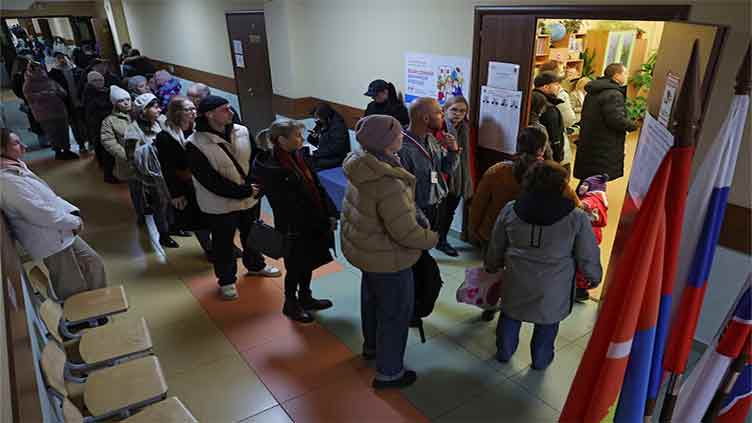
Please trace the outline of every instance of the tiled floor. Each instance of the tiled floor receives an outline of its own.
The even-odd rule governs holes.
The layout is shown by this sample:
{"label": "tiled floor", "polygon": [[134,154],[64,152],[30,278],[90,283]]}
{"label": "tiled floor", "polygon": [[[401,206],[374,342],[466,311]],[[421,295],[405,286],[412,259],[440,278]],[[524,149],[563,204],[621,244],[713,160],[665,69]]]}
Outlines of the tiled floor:
{"label": "tiled floor", "polygon": [[434,312],[425,322],[427,343],[421,344],[416,330],[410,334],[406,363],[420,374],[417,384],[400,392],[375,393],[369,386],[374,371],[359,358],[361,339],[359,308],[359,272],[343,259],[317,271],[313,286],[316,295],[333,299],[335,308],[319,313],[316,325],[296,325],[282,316],[282,279],[246,277],[239,278],[240,301],[226,302],[218,300],[213,272],[193,238],[176,238],[182,247],[166,252],[154,242],[152,221],[148,231],[137,228],[125,185],[105,185],[91,155],[70,163],[49,160],[49,150],[33,154],[31,166],[61,195],[80,207],[87,226],[83,236],[104,258],[110,284],[124,284],[131,307],[125,318],[146,317],[152,333],[156,352],[162,362],[171,394],[179,396],[200,421],[213,423],[234,422],[256,423],[301,422],[489,422],[493,421],[554,422],[560,412],[595,320],[596,304],[576,305],[573,314],[562,323],[555,361],[545,372],[530,370],[530,327],[523,326],[519,351],[508,364],[502,365],[492,359],[495,349],[495,323],[481,321],[477,309],[456,303],[454,292],[463,279],[464,268],[481,263],[471,246],[455,240],[463,254],[455,260],[437,254],[445,284]]}

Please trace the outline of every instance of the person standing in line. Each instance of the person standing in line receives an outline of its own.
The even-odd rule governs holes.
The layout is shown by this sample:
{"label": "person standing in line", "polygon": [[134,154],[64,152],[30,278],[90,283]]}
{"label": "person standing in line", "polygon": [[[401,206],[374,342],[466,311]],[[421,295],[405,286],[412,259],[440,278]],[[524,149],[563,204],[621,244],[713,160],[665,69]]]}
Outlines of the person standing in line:
{"label": "person standing in line", "polygon": [[[192,102],[198,107],[201,101],[208,96],[212,94],[210,88],[206,85],[202,83],[195,83],[188,87],[187,91],[187,95]],[[233,124],[242,125],[242,121],[240,119],[240,114],[231,105],[230,109],[233,113]],[[255,151],[253,156],[255,159]]]}
{"label": "person standing in line", "polygon": [[193,134],[197,109],[187,97],[174,96],[168,105],[167,118],[162,125],[163,130],[157,135],[155,142],[162,173],[171,197],[171,206],[175,220],[175,226],[170,233],[182,235],[183,230],[192,230],[199,242],[207,257],[212,261],[211,242],[210,233],[198,205],[185,150],[188,137]]}
{"label": "person standing in line", "polygon": [[[161,111],[157,97],[150,93],[139,95],[134,102],[136,119],[127,126],[124,137],[125,154],[133,169],[133,175],[129,181],[129,187],[142,194],[132,197],[141,204],[136,205],[136,210],[145,210],[147,201],[151,208],[156,226],[159,234],[159,244],[168,248],[178,248],[179,244],[170,237],[169,224],[169,194],[162,180],[161,169],[150,160],[138,150],[143,147],[151,147],[161,129],[158,121]],[[135,186],[140,184],[140,188]]]}
{"label": "person standing in line", "polygon": [[307,148],[303,148],[303,125],[298,122],[289,120],[277,120],[270,126],[268,136],[273,150],[259,153],[252,167],[273,209],[275,229],[288,237],[290,244],[289,252],[283,257],[286,269],[285,282],[285,301],[282,313],[294,321],[305,323],[315,321],[311,311],[325,310],[333,306],[329,299],[317,299],[312,296],[311,283],[313,270],[334,260],[329,250],[335,248],[334,235],[337,226],[338,212],[319,179],[311,163],[311,158]]}
{"label": "person standing in line", "polygon": [[373,81],[369,84],[367,92],[364,95],[374,99],[367,106],[364,116],[369,116],[375,114],[379,114],[388,115],[394,117],[400,122],[403,127],[408,125],[411,120],[404,102],[403,94],[398,93],[394,85],[383,80],[379,79]]}
{"label": "person standing in line", "polygon": [[497,327],[497,347],[496,360],[503,363],[508,362],[518,347],[521,322],[529,322],[535,325],[531,343],[532,369],[545,370],[554,359],[554,345],[560,322],[570,314],[574,303],[575,273],[578,269],[591,286],[596,286],[602,278],[600,252],[586,213],[564,194],[569,181],[568,171],[554,161],[536,162],[525,174],[522,193],[518,199],[510,202],[503,208],[496,221],[485,257],[484,264],[489,273],[503,272],[503,283],[501,289],[501,313]]}
{"label": "person standing in line", "polygon": [[404,143],[399,155],[404,168],[416,177],[415,201],[417,206],[423,213],[428,220],[432,229],[437,229],[438,207],[441,202],[448,194],[448,187],[446,181],[441,177],[441,173],[453,174],[458,164],[459,147],[455,137],[450,134],[444,134],[446,149],[442,147],[432,134],[441,129],[444,123],[444,118],[442,108],[435,99],[424,97],[416,100],[410,106],[410,125],[404,132]]}
{"label": "person standing in line", "polygon": [[[563,140],[563,147],[564,151],[561,163],[568,171],[571,171],[572,163],[572,151],[568,133],[577,121],[577,117],[571,101],[569,92],[560,85],[556,96],[561,102],[556,106],[560,113],[562,120],[562,125],[564,129]],[[565,72],[558,61],[552,60],[541,65],[540,71],[551,71],[559,74],[563,81],[565,78]]]}
{"label": "person standing in line", "polygon": [[106,117],[110,115],[113,109],[113,105],[110,99],[109,90],[106,86],[104,77],[100,74],[96,72],[90,72],[91,77],[87,76],[88,82],[83,91],[82,102],[86,125],[86,132],[93,148],[98,162],[103,170],[105,182],[114,184],[119,182],[113,173],[114,163],[114,159],[103,147],[101,141],[101,129],[102,123]]}
{"label": "person standing in line", "polygon": [[364,339],[362,357],[367,360],[376,360],[376,375],[372,383],[375,389],[406,387],[416,382],[417,373],[404,367],[404,356],[408,335],[408,328],[412,318],[415,292],[412,267],[424,251],[433,248],[437,242],[437,234],[431,230],[416,208],[415,195],[416,178],[403,168],[398,153],[404,144],[400,122],[391,116],[373,115],[362,118],[356,125],[357,140],[363,149],[347,155],[343,167],[348,183],[342,209],[342,228],[340,234],[343,255],[362,272],[361,287],[361,320]]}
{"label": "person standing in line", "polygon": [[[224,98],[210,95],[204,98],[199,105],[194,133],[187,140],[186,155],[199,207],[206,216],[211,233],[214,271],[217,278],[221,297],[226,300],[234,300],[240,297],[236,285],[237,261],[234,252],[234,237],[238,231],[242,241],[247,240],[252,222],[256,220],[254,208],[259,202],[260,191],[251,172],[251,140],[246,127],[232,123],[233,117],[229,102]],[[276,277],[282,275],[278,268],[266,264],[263,256],[246,245],[242,254],[242,260],[250,276]]]}
{"label": "person standing in line", "polygon": [[55,62],[52,68],[49,72],[49,77],[60,85],[66,91],[66,105],[69,124],[73,132],[74,137],[79,146],[79,152],[83,153],[87,151],[86,144],[89,138],[87,132],[82,99],[85,86],[88,82],[88,76],[84,70],[77,67],[72,63],[65,53],[58,51],[54,53]]}
{"label": "person standing in line", "polygon": [[0,208],[7,218],[10,228],[24,249],[36,260],[42,259],[49,271],[52,293],[51,297],[62,301],[80,292],[106,287],[106,276],[102,259],[79,235],[83,230],[83,220],[79,209],[56,194],[47,183],[32,172],[22,160],[26,148],[17,135],[6,128],[0,128],[0,187]]}
{"label": "person standing in line", "polygon": [[314,168],[316,171],[339,167],[341,166],[344,159],[350,151],[350,136],[346,125],[342,116],[326,103],[321,103],[316,106],[313,114],[316,121],[316,125],[307,138],[308,143],[318,148],[312,154]]}
{"label": "person standing in line", "polygon": [[602,77],[589,83],[584,87],[587,93],[583,105],[581,119],[581,129],[574,169],[574,176],[582,180],[597,174],[608,174],[611,181],[621,178],[624,174],[625,140],[627,132],[631,132],[637,129],[636,124],[629,119],[626,111],[624,87],[627,81],[626,68],[621,63],[614,63],[607,66]]}
{"label": "person standing in line", "polygon": [[79,159],[78,155],[70,151],[70,139],[67,113],[64,99],[66,94],[61,86],[49,78],[44,68],[39,62],[30,61],[27,67],[23,89],[24,95],[35,118],[42,128],[55,153],[55,160],[66,160]]}
{"label": "person standing in line", "polygon": [[544,71],[534,78],[534,84],[535,88],[532,94],[533,98],[532,102],[538,102],[545,101],[546,105],[541,114],[539,119],[541,124],[546,128],[548,139],[552,149],[553,156],[553,160],[560,163],[564,160],[564,132],[565,132],[562,115],[557,106],[563,102],[557,96],[561,88],[560,83],[561,77],[558,73],[550,71]]}
{"label": "person standing in line", "polygon": [[468,103],[464,96],[451,96],[444,104],[443,108],[445,116],[444,127],[436,133],[436,138],[443,144],[443,133],[449,133],[456,139],[459,149],[459,162],[453,173],[442,175],[447,179],[448,193],[440,205],[438,226],[439,242],[436,248],[448,256],[455,257],[459,255],[458,251],[449,243],[447,239],[456,210],[463,198],[468,205],[472,197],[474,188],[471,173],[469,137],[469,126],[467,121]]}
{"label": "person standing in line", "polygon": [[11,75],[12,89],[14,93],[23,103],[20,108],[23,113],[26,114],[29,122],[29,130],[37,136],[40,147],[45,148],[50,146],[40,125],[35,119],[23,92],[23,88],[25,80],[25,74],[30,60],[30,56],[18,55],[13,64]]}
{"label": "person standing in line", "polygon": [[137,215],[137,222],[140,226],[145,223],[143,211],[143,191],[141,185],[135,178],[134,170],[126,155],[125,144],[125,133],[132,121],[131,116],[132,104],[130,94],[122,88],[112,85],[110,89],[110,101],[114,107],[112,113],[104,119],[101,126],[100,135],[102,147],[114,160],[114,176],[121,181],[127,181],[133,207]]}
{"label": "person standing in line", "polygon": [[128,78],[127,82],[127,86],[130,93],[131,93],[132,99],[134,99],[140,95],[144,94],[151,93],[150,89],[148,85],[148,81],[145,76],[140,75],[136,75]]}

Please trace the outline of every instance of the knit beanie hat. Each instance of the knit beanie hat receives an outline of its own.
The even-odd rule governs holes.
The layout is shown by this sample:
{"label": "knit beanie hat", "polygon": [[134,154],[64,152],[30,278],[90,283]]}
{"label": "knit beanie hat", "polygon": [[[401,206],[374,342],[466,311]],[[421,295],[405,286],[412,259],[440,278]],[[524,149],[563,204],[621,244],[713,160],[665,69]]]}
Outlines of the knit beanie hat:
{"label": "knit beanie hat", "polygon": [[385,115],[370,115],[359,120],[355,127],[357,141],[361,145],[364,150],[372,152],[381,153],[398,138],[402,129],[399,121],[393,117]]}
{"label": "knit beanie hat", "polygon": [[139,75],[135,75],[137,76],[130,77],[128,80],[128,90],[133,91],[137,88],[136,87],[147,82],[147,79],[143,76]]}
{"label": "knit beanie hat", "polygon": [[110,100],[113,105],[115,105],[122,100],[131,98],[129,93],[123,89],[116,85],[112,85],[110,88]]}
{"label": "knit beanie hat", "polygon": [[100,73],[96,71],[92,71],[87,74],[87,83],[92,84],[96,81],[99,81],[104,82],[104,76]]}
{"label": "knit beanie hat", "polygon": [[[600,174],[591,176],[581,181],[577,189],[577,193],[581,196],[589,192],[593,192],[597,191],[606,192],[606,187],[609,177],[607,174]],[[587,188],[588,189],[581,193],[581,188],[584,188],[585,183]]]}
{"label": "knit beanie hat", "polygon": [[155,95],[151,93],[146,93],[138,96],[134,101],[134,106],[136,110],[140,115],[144,110],[152,101],[156,101],[157,99]]}
{"label": "knit beanie hat", "polygon": [[222,97],[214,95],[209,95],[202,100],[199,105],[197,111],[198,115],[203,115],[206,113],[226,104],[230,104],[228,100]]}

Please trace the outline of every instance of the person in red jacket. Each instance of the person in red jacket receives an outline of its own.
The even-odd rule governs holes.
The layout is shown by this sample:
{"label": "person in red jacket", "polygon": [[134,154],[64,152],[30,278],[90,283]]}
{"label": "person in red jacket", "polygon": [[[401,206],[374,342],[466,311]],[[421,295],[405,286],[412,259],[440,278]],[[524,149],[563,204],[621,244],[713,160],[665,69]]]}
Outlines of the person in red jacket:
{"label": "person in red jacket", "polygon": [[[577,189],[577,194],[581,202],[581,206],[590,217],[591,225],[598,244],[600,246],[602,239],[602,230],[607,224],[608,205],[606,191],[606,187],[609,177],[607,174],[599,174],[587,178],[581,181]],[[576,289],[575,300],[578,302],[583,302],[589,299],[588,289],[591,287],[578,270],[576,277]]]}

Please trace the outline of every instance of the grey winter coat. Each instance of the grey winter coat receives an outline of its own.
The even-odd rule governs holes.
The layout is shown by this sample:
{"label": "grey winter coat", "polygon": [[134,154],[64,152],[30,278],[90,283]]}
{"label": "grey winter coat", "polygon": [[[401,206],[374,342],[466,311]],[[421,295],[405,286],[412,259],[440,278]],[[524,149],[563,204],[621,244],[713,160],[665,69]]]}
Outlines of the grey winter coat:
{"label": "grey winter coat", "polygon": [[457,196],[461,196],[465,199],[470,199],[473,195],[473,184],[470,172],[470,162],[469,131],[467,123],[461,124],[458,128],[454,128],[448,118],[446,124],[448,132],[456,137],[460,149],[458,164],[453,173],[450,174],[448,182],[449,192]]}
{"label": "grey winter coat", "polygon": [[509,202],[502,210],[495,224],[485,259],[486,268],[493,271],[503,269],[501,300],[501,308],[504,314],[512,319],[539,324],[551,324],[559,322],[568,316],[571,311],[575,288],[575,272],[578,268],[592,285],[597,285],[603,276],[600,261],[600,252],[587,215],[583,210],[576,208],[570,199],[543,197],[537,194],[525,193],[518,200]]}
{"label": "grey winter coat", "polygon": [[[423,141],[405,129],[402,149],[398,153],[403,167],[416,177],[415,200],[417,207],[421,209],[437,204],[446,197],[449,191],[446,182],[440,173],[453,174],[459,162],[457,153],[445,150],[439,143],[433,135],[428,134]],[[437,172],[435,184],[431,179],[431,172]],[[416,142],[422,144],[423,150],[418,146]],[[424,154],[423,149],[427,152],[431,159]]]}

